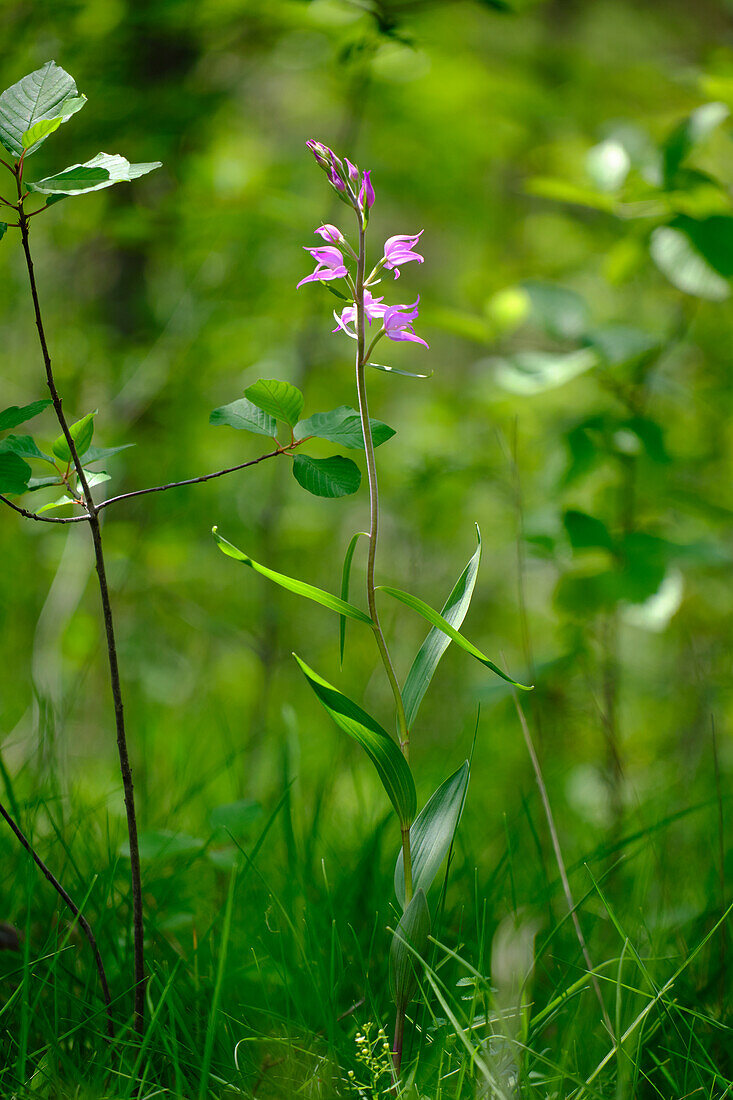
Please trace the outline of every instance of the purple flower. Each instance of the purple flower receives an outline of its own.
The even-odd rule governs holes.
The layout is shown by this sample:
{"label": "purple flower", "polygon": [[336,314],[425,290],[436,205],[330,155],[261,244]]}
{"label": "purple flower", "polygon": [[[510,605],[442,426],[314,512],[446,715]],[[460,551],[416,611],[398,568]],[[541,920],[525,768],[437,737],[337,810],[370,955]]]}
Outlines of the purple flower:
{"label": "purple flower", "polygon": [[343,242],[344,238],[340,230],[336,226],[326,222],[325,224],[317,228],[314,232],[325,240],[332,244],[339,244]]}
{"label": "purple flower", "polygon": [[429,347],[427,343],[416,335],[412,328],[412,323],[418,315],[419,294],[416,300],[412,305],[399,304],[387,308],[383,316],[383,324],[386,335],[392,340],[417,342]]}
{"label": "purple flower", "polygon": [[319,166],[327,170],[331,169],[334,157],[332,150],[321,143],[311,139],[306,142],[306,146],[311,150]]}
{"label": "purple flower", "polygon": [[329,175],[329,179],[334,188],[340,192],[345,192],[345,184],[335,167],[332,167],[328,174]]}
{"label": "purple flower", "polygon": [[365,208],[369,210],[374,203],[375,197],[374,189],[370,179],[370,171],[365,171],[363,177],[358,199],[359,205],[363,211]]}
{"label": "purple flower", "polygon": [[322,248],[304,248],[316,261],[316,267],[313,273],[300,281],[296,288],[313,281],[325,281],[346,276],[347,272],[342,253],[336,247],[324,247]]}
{"label": "purple flower", "polygon": [[390,270],[394,270],[395,280],[401,275],[398,266],[411,261],[424,262],[424,257],[413,250],[423,232],[422,230],[416,235],[396,235],[391,237],[385,242],[384,251],[384,266]]}
{"label": "purple flower", "polygon": [[348,160],[348,158],[344,158],[348,171],[349,178],[353,184],[358,180],[359,176],[359,171],[357,167]]}
{"label": "purple flower", "polygon": [[[370,325],[373,319],[383,317],[389,307],[382,305],[383,297],[375,298],[365,288],[364,293],[364,315]],[[355,304],[344,308],[340,316],[334,312],[334,316],[337,322],[337,327],[331,331],[335,332],[341,330],[354,339],[358,338],[356,332],[351,330],[346,326],[356,323],[357,309]]]}

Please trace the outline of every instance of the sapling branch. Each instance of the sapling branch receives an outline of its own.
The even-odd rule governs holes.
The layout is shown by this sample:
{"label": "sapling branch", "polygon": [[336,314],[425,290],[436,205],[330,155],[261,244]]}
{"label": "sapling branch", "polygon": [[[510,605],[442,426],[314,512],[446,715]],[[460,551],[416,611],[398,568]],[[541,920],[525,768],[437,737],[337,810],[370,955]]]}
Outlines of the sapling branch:
{"label": "sapling branch", "polygon": [[83,932],[92,950],[99,977],[105,1007],[107,1036],[110,1040],[114,1038],[114,1024],[111,1008],[111,997],[103,961],[91,926],[68,893],[41,858],[1,802],[0,813],[22,846],[31,856],[47,880],[60,896]]}

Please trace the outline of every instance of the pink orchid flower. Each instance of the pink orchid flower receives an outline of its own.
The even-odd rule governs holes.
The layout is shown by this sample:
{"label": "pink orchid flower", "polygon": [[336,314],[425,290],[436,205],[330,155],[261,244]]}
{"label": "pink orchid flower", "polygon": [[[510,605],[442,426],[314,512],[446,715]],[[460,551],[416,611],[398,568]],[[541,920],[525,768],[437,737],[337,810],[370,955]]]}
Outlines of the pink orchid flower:
{"label": "pink orchid flower", "polygon": [[325,240],[332,244],[340,244],[345,240],[339,228],[329,223],[326,223],[318,228],[313,232],[321,237]]}
{"label": "pink orchid flower", "polygon": [[389,338],[395,341],[408,341],[421,343],[428,349],[428,344],[414,333],[412,323],[418,315],[419,294],[416,300],[412,305],[401,304],[388,307],[383,314],[383,322],[385,333]]}
{"label": "pink orchid flower", "polygon": [[306,283],[317,281],[325,281],[343,277],[347,275],[347,270],[342,253],[336,247],[324,247],[320,248],[304,248],[316,261],[316,267],[313,273],[300,281],[296,288],[300,287]]}
{"label": "pink orchid flower", "polygon": [[[357,309],[355,304],[344,308],[340,316],[334,312],[334,316],[337,322],[337,326],[332,332],[342,331],[352,339],[357,339],[356,331],[349,329],[348,325],[355,325],[357,314]],[[389,307],[382,305],[383,297],[375,298],[365,288],[364,293],[364,309],[365,317],[370,325],[373,319],[383,317]]]}
{"label": "pink orchid flower", "polygon": [[384,267],[394,271],[395,280],[400,277],[399,265],[412,261],[424,263],[424,257],[413,250],[423,232],[422,230],[416,235],[396,235],[391,237],[385,242],[384,251]]}
{"label": "pink orchid flower", "polygon": [[359,205],[362,210],[371,208],[375,200],[375,194],[373,186],[370,179],[370,170],[363,172],[362,184],[359,192],[358,201]]}

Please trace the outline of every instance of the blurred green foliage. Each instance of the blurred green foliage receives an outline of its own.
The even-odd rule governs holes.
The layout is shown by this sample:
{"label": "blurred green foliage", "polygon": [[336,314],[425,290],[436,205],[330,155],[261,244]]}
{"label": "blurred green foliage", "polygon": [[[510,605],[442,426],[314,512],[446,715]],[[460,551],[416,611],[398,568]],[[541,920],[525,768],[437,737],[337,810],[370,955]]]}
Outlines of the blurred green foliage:
{"label": "blurred green foliage", "polygon": [[[537,688],[527,705],[577,897],[592,888],[581,861],[607,870],[615,849],[626,856],[606,886],[640,943],[683,954],[720,916],[724,886],[718,793],[729,791],[733,596],[731,585],[731,278],[733,274],[733,50],[727,43],[731,5],[723,0],[476,3],[325,0],[61,0],[54,4],[7,0],[1,9],[3,88],[54,56],[93,102],[35,154],[41,175],[112,144],[133,161],[163,160],[163,169],[133,185],[62,203],[34,221],[36,268],[64,406],[73,420],[96,407],[95,444],[137,444],[109,461],[114,493],[210,471],[260,454],[257,438],[208,425],[209,411],[238,399],[257,378],[285,378],[304,390],[308,410],[355,404],[350,344],[330,331],[333,299],[318,286],[297,290],[315,225],[342,217],[303,144],[315,137],[373,171],[372,239],[421,230],[426,262],[403,271],[398,296],[421,294],[421,330],[432,349],[389,346],[393,366],[434,373],[426,381],[372,374],[371,413],[398,431],[379,451],[384,516],[378,577],[441,607],[481,531],[485,553],[465,634]],[[317,708],[290,655],[293,649],[389,724],[390,703],[369,638],[351,629],[340,680],[336,620],[220,557],[211,524],[260,562],[334,592],[348,538],[365,524],[366,491],[340,501],[306,497],[281,458],[225,479],[115,506],[106,513],[107,543],[139,804],[148,850],[146,900],[158,936],[186,938],[212,907],[209,889],[189,882],[174,911],[154,855],[171,842],[182,858],[200,850],[223,806],[274,808],[285,788],[293,804],[269,872],[286,883],[295,850],[312,880],[334,864],[349,871],[369,926],[375,874],[392,875],[394,838],[382,835],[386,801],[366,762]],[[45,798],[100,851],[122,843],[122,813],[92,560],[84,529],[35,526],[5,510],[0,517],[0,748],[25,815]],[[507,687],[450,647],[412,736],[419,805],[470,751],[478,701],[482,711],[455,874],[471,895],[474,865],[491,928],[514,909],[564,912],[532,774]],[[0,244],[3,351],[0,405],[24,405],[46,396],[20,254],[10,231]],[[397,665],[403,677],[426,632],[422,620],[382,601]],[[1,918],[23,924],[25,899],[13,862],[0,878]],[[688,981],[710,1009],[720,966],[717,941]],[[597,898],[589,903],[588,931],[617,953],[621,945]],[[548,952],[538,981],[551,989],[577,949],[568,931],[565,954]],[[228,840],[208,849],[207,876],[233,859]],[[34,433],[49,444],[58,433],[47,410]],[[53,852],[54,830],[39,812],[36,833]],[[458,891],[446,916],[456,935],[461,921]],[[359,592],[363,567],[356,552],[351,592]]]}

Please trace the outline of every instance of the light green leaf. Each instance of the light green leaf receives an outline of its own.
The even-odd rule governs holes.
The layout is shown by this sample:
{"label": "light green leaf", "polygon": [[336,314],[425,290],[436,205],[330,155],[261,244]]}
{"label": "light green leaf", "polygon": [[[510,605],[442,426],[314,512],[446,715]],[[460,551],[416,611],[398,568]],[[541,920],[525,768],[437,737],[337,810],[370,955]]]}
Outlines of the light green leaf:
{"label": "light green leaf", "polygon": [[534,351],[521,352],[502,358],[491,358],[486,361],[487,365],[493,366],[495,381],[501,388],[518,395],[529,396],[555,388],[568,382],[597,365],[598,357],[594,350],[586,347],[568,353],[558,352]]}
{"label": "light green leaf", "polygon": [[601,192],[612,193],[619,190],[623,185],[631,167],[631,159],[624,145],[619,141],[609,138],[588,150],[585,163],[587,173],[594,184]]}
{"label": "light green leaf", "polygon": [[[369,538],[368,534],[364,532],[358,532],[352,536],[347,548],[342,573],[341,599],[348,602],[350,575],[351,567],[355,550],[359,537],[362,536]],[[339,640],[340,666],[343,667],[343,662],[346,628],[346,617],[341,614],[339,622]]]}
{"label": "light green leaf", "polygon": [[23,458],[41,459],[49,462],[53,461],[50,457],[41,452],[32,437],[28,436],[20,436],[10,435],[0,442],[0,452],[12,452]]}
{"label": "light green leaf", "polygon": [[26,183],[29,191],[50,195],[70,195],[87,193],[105,188],[120,182],[128,182],[161,167],[161,162],[152,162],[132,164],[123,156],[101,153],[84,164],[73,165],[54,175],[38,181]]}
{"label": "light green leaf", "polygon": [[85,474],[88,487],[91,488],[97,485],[105,482],[111,480],[111,476],[106,471],[90,471],[85,468]]}
{"label": "light green leaf", "polygon": [[336,498],[354,493],[359,489],[361,481],[361,473],[353,461],[336,455],[326,459],[315,459],[299,453],[294,459],[293,466],[293,475],[301,486],[314,495],[327,498]]}
{"label": "light green leaf", "polygon": [[369,362],[367,365],[382,372],[418,379],[425,379],[432,376],[432,372],[425,374],[412,372],[373,362]]}
{"label": "light green leaf", "polygon": [[[437,627],[433,627],[427,636],[414,660],[406,679],[403,691],[403,699],[408,727],[412,727],[420,705],[444,652],[450,643],[449,637]],[[442,610],[442,615],[449,624],[457,629],[461,626],[468,610],[475,586],[482,550],[480,531],[477,525],[477,548],[455,585]]]}
{"label": "light green leaf", "polygon": [[87,101],[85,96],[72,96],[63,101],[57,109],[55,117],[42,119],[36,122],[22,134],[21,142],[25,151],[25,160],[41,146],[48,136],[54,132],[69,118],[83,107]]}
{"label": "light green leaf", "polygon": [[32,492],[52,486],[59,486],[63,484],[63,480],[57,475],[55,476],[51,476],[35,478],[32,477],[28,482],[27,491]]}
{"label": "light green leaf", "polygon": [[364,748],[375,766],[382,783],[402,825],[409,825],[413,821],[416,810],[416,795],[414,781],[408,764],[395,741],[386,733],[379,723],[352,701],[312,670],[307,664],[294,654],[295,658],[317,697],[337,725]]}
{"label": "light green leaf", "polygon": [[[422,889],[427,893],[452,843],[461,815],[469,780],[469,761],[466,762],[437,789],[415,819],[410,830],[410,842],[413,890]],[[405,907],[405,890],[403,852],[400,848],[395,870],[394,879],[395,892],[401,905]]]}
{"label": "light green leaf", "polygon": [[64,118],[64,103],[79,96],[74,79],[53,61],[49,61],[39,69],[27,75],[0,95],[0,142],[14,157],[20,157],[24,150],[23,136],[37,121],[58,117]]}
{"label": "light green leaf", "polygon": [[664,175],[666,184],[671,186],[678,169],[696,145],[702,141],[727,118],[730,112],[727,106],[720,102],[710,102],[696,109],[673,130],[663,145]]}
{"label": "light green leaf", "polygon": [[685,293],[704,299],[714,301],[722,301],[730,297],[730,287],[728,281],[715,270],[694,246],[688,236],[680,230],[669,226],[660,226],[651,234],[650,253],[653,261],[673,286]]}
{"label": "light green leaf", "polygon": [[385,592],[418,613],[450,637],[454,642],[504,680],[523,690],[532,690],[531,687],[521,684],[510,677],[491,661],[477,648],[447,622],[445,618],[429,605],[411,594],[390,586],[381,585],[376,588]]}
{"label": "light green leaf", "polygon": [[85,468],[92,464],[112,456],[126,449],[136,446],[134,443],[129,443],[113,447],[103,448],[90,446],[85,453]]}
{"label": "light green leaf", "polygon": [[[79,457],[84,456],[90,447],[93,436],[94,426],[94,418],[99,410],[94,410],[69,427],[69,433],[74,443]],[[72,456],[65,436],[61,434],[52,445],[52,453],[62,461],[68,463],[72,461]]]}
{"label": "light green leaf", "polygon": [[38,509],[38,514],[68,505],[76,503],[69,495],[63,495],[63,496],[54,501],[47,503]]}
{"label": "light green leaf", "polygon": [[312,600],[333,611],[372,626],[371,619],[360,609],[329,593],[309,584],[276,572],[258,563],[218,534],[217,528],[213,527],[213,534],[221,551],[235,560],[242,562],[281,587]]}
{"label": "light green leaf", "polygon": [[0,493],[7,494],[21,494],[25,492],[32,473],[30,466],[18,455],[9,450],[8,452],[0,453]]}
{"label": "light green leaf", "polygon": [[304,399],[301,391],[289,383],[281,380],[271,379],[261,379],[245,389],[245,396],[256,406],[277,419],[286,423],[293,428],[298,421],[303,409]]}
{"label": "light green leaf", "polygon": [[209,423],[215,426],[226,425],[239,430],[244,430],[257,434],[274,437],[276,433],[276,423],[275,418],[245,398],[244,397],[212,411],[209,418]]}
{"label": "light green leaf", "polygon": [[0,413],[0,431],[11,429],[33,418],[50,405],[51,401],[48,399],[42,399],[23,407],[13,406],[7,408]]}
{"label": "light green leaf", "polygon": [[405,910],[393,936],[390,952],[390,986],[392,997],[399,1008],[404,1009],[413,997],[417,987],[416,956],[422,957],[426,951],[431,924],[429,910],[424,891],[420,888],[415,893],[409,904]]}
{"label": "light green leaf", "polygon": [[[349,406],[341,406],[328,412],[317,413],[297,424],[294,431],[295,439],[300,440],[313,435],[347,448],[365,450],[360,416],[358,412]],[[394,435],[395,431],[387,425],[377,420],[370,419],[373,443],[376,448]]]}

